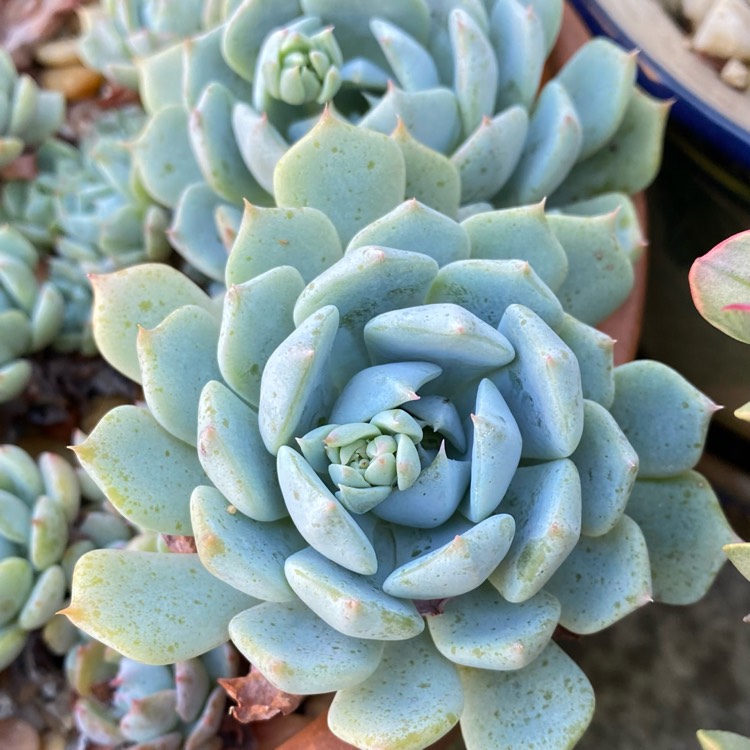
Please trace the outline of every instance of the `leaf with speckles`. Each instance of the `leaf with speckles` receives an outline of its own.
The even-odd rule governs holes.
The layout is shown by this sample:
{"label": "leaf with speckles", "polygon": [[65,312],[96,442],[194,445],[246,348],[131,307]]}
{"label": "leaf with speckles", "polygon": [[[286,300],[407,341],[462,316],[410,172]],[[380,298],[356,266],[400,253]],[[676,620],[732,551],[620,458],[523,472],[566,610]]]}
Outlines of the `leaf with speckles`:
{"label": "leaf with speckles", "polygon": [[216,356],[219,333],[219,322],[213,314],[196,305],[187,305],[175,310],[153,329],[140,328],[137,340],[137,350],[145,399],[154,418],[169,433],[191,445],[197,444],[198,405],[201,391],[207,382],[221,378]]}
{"label": "leaf with speckles", "polygon": [[106,549],[89,552],[80,559],[74,572],[71,604],[64,612],[75,625],[125,656],[149,664],[168,664],[200,655],[228,640],[228,623],[235,614],[256,604],[257,600],[226,585],[205,570],[196,554],[153,553]]}
{"label": "leaf with speckles", "polygon": [[400,203],[404,198],[406,171],[403,157],[398,146],[386,136],[345,123],[326,110],[320,120],[307,135],[290,148],[279,161],[274,172],[274,194],[279,207],[313,207],[324,212],[336,227],[343,245],[347,243],[356,232]]}
{"label": "leaf with speckles", "polygon": [[461,720],[461,728],[467,750],[487,750],[491,748],[535,748],[539,750],[560,750],[573,747],[581,737],[591,721],[594,711],[594,693],[587,677],[557,644],[552,643],[529,665],[520,671],[502,672],[465,667],[459,669],[465,698],[465,705]]}
{"label": "leaf with speckles", "polygon": [[331,706],[328,720],[331,731],[338,737],[363,750],[379,750],[386,747],[395,750],[419,750],[435,742],[457,723],[463,707],[463,695],[457,669],[436,650],[426,634],[418,638],[387,644],[380,665],[373,675],[359,685],[338,692]]}
{"label": "leaf with speckles", "polygon": [[99,422],[88,438],[74,449],[83,467],[121,513],[138,526],[168,534],[189,535],[191,531],[189,508],[190,495],[195,486],[207,483],[208,478],[200,465],[195,449],[164,430],[146,409],[126,405],[110,410]]}
{"label": "leaf with speckles", "polygon": [[678,373],[662,363],[642,359],[615,368],[615,399],[610,411],[635,449],[640,459],[639,478],[658,478],[672,476],[691,469],[701,457],[710,419],[717,408],[710,399],[699,391]]}
{"label": "leaf with speckles", "polygon": [[583,635],[597,632],[611,625],[652,600],[652,584],[646,540],[637,523],[624,514],[617,525],[607,534],[597,537],[583,537],[545,587],[551,593],[560,601],[562,607],[560,624],[572,632]]}
{"label": "leaf with speckles", "polygon": [[[371,675],[379,664],[383,651],[384,643],[376,640],[352,638],[331,627],[318,617],[303,603],[297,600],[289,603],[265,603],[236,615],[229,624],[230,637],[242,654],[277,688],[295,694],[307,694],[333,691],[355,686]],[[294,638],[288,636],[293,632]]]}
{"label": "leaf with speckles", "polygon": [[737,538],[723,514],[718,499],[706,479],[696,472],[691,471],[672,478],[636,482],[629,500],[626,511],[639,525],[645,537],[651,564],[654,600],[674,605],[692,605],[706,594],[725,561],[722,546],[736,542]]}
{"label": "leaf with speckles", "polygon": [[580,481],[575,465],[569,460],[566,459],[518,469],[510,486],[498,509],[511,515],[516,523],[516,532],[510,550],[498,567],[488,579],[509,602],[523,602],[538,593],[574,548],[580,536],[580,514],[581,502]]}
{"label": "leaf with speckles", "polygon": [[140,383],[141,378],[136,349],[138,327],[151,328],[159,324],[167,315],[183,305],[197,305],[211,311],[213,307],[211,299],[194,283],[174,268],[161,264],[142,264],[108,274],[93,276],[94,301],[92,318],[93,330],[97,345],[102,355],[110,364],[128,377]]}
{"label": "leaf with speckles", "polygon": [[386,215],[378,219],[363,229],[354,236],[347,247],[347,252],[356,248],[372,245],[406,250],[427,255],[432,258],[441,266],[454,261],[468,259],[470,251],[469,239],[461,225],[439,212],[411,198],[402,203]]}

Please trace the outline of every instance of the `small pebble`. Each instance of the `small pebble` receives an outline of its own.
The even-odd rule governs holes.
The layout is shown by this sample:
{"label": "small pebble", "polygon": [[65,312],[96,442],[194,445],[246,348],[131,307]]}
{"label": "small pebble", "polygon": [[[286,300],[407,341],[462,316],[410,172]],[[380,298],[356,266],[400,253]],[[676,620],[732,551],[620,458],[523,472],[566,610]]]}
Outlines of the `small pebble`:
{"label": "small pebble", "polygon": [[79,65],[57,68],[48,68],[43,70],[40,77],[42,85],[46,88],[57,91],[63,94],[67,101],[77,101],[94,96],[98,91],[104,80],[101,74]]}
{"label": "small pebble", "polygon": [[723,81],[734,88],[741,90],[747,89],[750,84],[750,71],[747,66],[739,60],[735,59],[729,59],[723,67],[720,74]]}
{"label": "small pebble", "polygon": [[79,40],[75,38],[71,37],[69,38],[59,39],[47,42],[39,46],[34,53],[35,60],[42,66],[53,68],[66,67],[76,65],[80,65],[81,62],[78,56],[77,49]]}

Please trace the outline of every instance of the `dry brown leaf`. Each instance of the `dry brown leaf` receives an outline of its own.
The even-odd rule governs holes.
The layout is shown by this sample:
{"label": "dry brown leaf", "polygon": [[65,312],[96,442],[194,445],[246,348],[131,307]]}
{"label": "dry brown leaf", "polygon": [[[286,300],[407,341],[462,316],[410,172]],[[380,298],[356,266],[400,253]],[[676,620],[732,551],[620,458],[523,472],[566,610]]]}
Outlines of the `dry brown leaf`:
{"label": "dry brown leaf", "polygon": [[240,722],[245,723],[267,720],[279,714],[288,715],[297,709],[304,697],[287,693],[276,688],[258,671],[251,668],[250,673],[243,677],[231,678],[219,678],[219,682],[226,691],[230,698],[236,701],[237,705],[230,708],[230,714]]}
{"label": "dry brown leaf", "polygon": [[30,65],[34,47],[54,36],[65,23],[73,12],[82,4],[82,0],[0,0],[0,43],[12,56],[19,70]]}

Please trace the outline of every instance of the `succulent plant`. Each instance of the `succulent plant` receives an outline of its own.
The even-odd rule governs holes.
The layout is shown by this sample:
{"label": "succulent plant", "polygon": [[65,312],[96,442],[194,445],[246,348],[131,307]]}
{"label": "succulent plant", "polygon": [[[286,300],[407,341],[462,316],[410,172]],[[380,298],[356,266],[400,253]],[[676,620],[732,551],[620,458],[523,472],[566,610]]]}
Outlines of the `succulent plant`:
{"label": "succulent plant", "polygon": [[[223,280],[226,259],[240,221],[242,199],[262,207],[285,202],[273,185],[274,164],[316,122],[325,106],[350,123],[391,135],[402,150],[407,172],[407,194],[454,219],[498,207],[525,205],[544,199],[559,208],[607,193],[606,211],[629,200],[624,196],[644,188],[657,172],[667,105],[648,97],[635,87],[635,57],[602,39],[591,41],[538,93],[545,58],[558,33],[562,10],[561,0],[513,0],[490,3],[417,0],[379,3],[376,15],[371,4],[315,0],[257,0],[241,3],[223,24],[138,61],[140,93],[150,119],[134,148],[134,158],[145,188],[156,201],[175,210],[171,238],[179,252],[197,268],[215,280]],[[344,243],[373,219],[363,215],[340,237]]]}
{"label": "succulent plant", "polygon": [[750,739],[734,733],[720,730],[700,730],[697,735],[700,744],[703,750],[750,750]]}
{"label": "succulent plant", "polygon": [[[41,454],[36,462],[27,452],[17,446],[7,444],[0,446],[0,614],[0,669],[7,667],[21,652],[31,632],[41,629],[42,640],[54,653],[62,655],[77,642],[78,636],[68,619],[55,614],[66,602],[72,571],[78,557],[92,549],[107,546],[131,537],[131,528],[121,517],[101,507],[102,497],[97,488],[61,456],[49,452]],[[95,502],[81,505],[86,497],[93,497]]]}
{"label": "succulent plant", "polygon": [[[541,205],[482,212],[459,223],[415,200],[403,201],[407,170],[395,139],[346,123],[329,112],[277,162],[274,178],[275,208],[247,207],[226,265],[226,295],[214,300],[172,267],[147,263],[95,278],[94,334],[107,361],[143,386],[147,406],[123,406],[110,411],[76,452],[85,468],[117,508],[142,529],[194,537],[198,553],[178,555],[117,550],[92,551],[76,565],[69,618],[93,636],[130,658],[157,665],[192,658],[228,638],[279,689],[300,694],[337,691],[328,719],[332,732],[359,748],[424,748],[460,721],[467,747],[571,747],[585,729],[594,707],[589,682],[551,638],[558,625],[581,635],[601,630],[652,599],[682,605],[703,596],[723,561],[721,543],[736,541],[709,486],[692,468],[699,458],[713,404],[671,369],[652,361],[612,367],[612,340],[563,309],[596,318],[586,299],[610,287],[611,259],[594,238],[606,222],[612,238],[614,216],[546,216]],[[583,275],[569,287],[565,267],[576,264]],[[590,271],[598,280],[576,286]]]}
{"label": "succulent plant", "polygon": [[9,54],[0,48],[0,168],[7,166],[23,153],[25,147],[36,147],[57,130],[62,122],[64,114],[64,99],[59,93],[40,89],[28,74],[19,75]]}
{"label": "succulent plant", "polygon": [[[224,644],[205,654],[167,666],[146,665],[117,655],[97,641],[90,641],[71,651],[67,659],[67,672],[69,680],[80,696],[74,705],[74,719],[82,740],[100,747],[142,747],[146,744],[166,750],[215,750],[224,746],[217,735],[225,715],[226,693],[217,683],[218,678],[232,678],[238,674],[239,656],[231,644]],[[109,688],[107,701],[96,697],[98,687]]]}

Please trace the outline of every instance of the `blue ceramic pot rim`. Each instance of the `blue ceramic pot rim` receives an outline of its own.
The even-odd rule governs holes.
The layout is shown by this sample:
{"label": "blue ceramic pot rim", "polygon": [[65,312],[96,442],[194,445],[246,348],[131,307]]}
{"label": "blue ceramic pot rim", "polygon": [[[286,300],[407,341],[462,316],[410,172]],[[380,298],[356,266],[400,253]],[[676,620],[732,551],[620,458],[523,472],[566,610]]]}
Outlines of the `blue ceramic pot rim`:
{"label": "blue ceramic pot rim", "polygon": [[[711,144],[731,161],[746,169],[750,169],[750,102],[746,94],[734,91],[721,82],[717,75],[686,47],[683,36],[659,5],[653,0],[570,0],[572,5],[592,32],[610,37],[626,48],[639,50],[639,84],[656,97],[674,100],[672,116],[702,140]],[[707,100],[706,91],[717,100],[716,106]],[[665,40],[673,42],[663,46],[658,42]],[[740,118],[733,118],[730,113],[739,113]]]}

